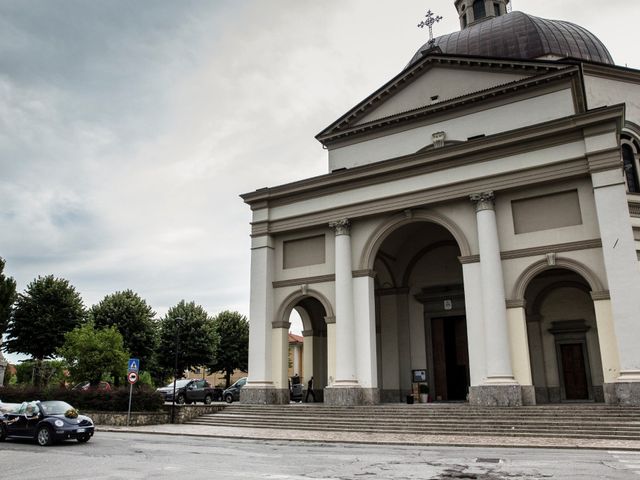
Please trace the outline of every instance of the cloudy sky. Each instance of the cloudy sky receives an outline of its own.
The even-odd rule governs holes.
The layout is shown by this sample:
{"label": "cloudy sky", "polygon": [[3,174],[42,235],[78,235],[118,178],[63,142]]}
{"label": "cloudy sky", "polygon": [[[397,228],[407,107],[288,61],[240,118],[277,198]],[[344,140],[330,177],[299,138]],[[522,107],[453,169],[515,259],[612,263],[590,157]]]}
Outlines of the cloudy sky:
{"label": "cloudy sky", "polygon": [[[415,26],[430,8],[446,18],[435,28],[438,35],[459,29],[453,0],[139,0],[0,0],[0,256],[8,261],[4,272],[16,279],[20,292],[36,276],[51,274],[70,280],[89,307],[116,290],[133,289],[161,315],[181,299],[201,303],[212,315],[226,308],[249,314],[249,209],[237,195],[326,172],[326,154],[314,135],[401,70],[429,35]],[[514,9],[548,18],[568,20],[585,26],[605,42],[618,64],[640,69],[640,56],[634,38],[640,3],[634,0],[513,0]]]}

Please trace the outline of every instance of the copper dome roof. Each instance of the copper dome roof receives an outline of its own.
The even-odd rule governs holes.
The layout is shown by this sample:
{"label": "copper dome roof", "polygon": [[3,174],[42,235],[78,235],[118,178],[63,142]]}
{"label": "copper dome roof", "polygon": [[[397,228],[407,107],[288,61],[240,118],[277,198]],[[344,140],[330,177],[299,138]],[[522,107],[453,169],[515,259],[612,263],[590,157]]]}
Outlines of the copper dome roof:
{"label": "copper dome roof", "polygon": [[[477,23],[457,32],[435,38],[435,44],[445,54],[471,55],[489,57],[523,59],[533,59],[551,55],[561,57],[570,57],[597,63],[614,64],[612,57],[602,42],[594,35],[584,28],[569,22],[543,19],[517,11]],[[427,43],[421,47],[411,60],[410,65],[418,60],[431,46]]]}

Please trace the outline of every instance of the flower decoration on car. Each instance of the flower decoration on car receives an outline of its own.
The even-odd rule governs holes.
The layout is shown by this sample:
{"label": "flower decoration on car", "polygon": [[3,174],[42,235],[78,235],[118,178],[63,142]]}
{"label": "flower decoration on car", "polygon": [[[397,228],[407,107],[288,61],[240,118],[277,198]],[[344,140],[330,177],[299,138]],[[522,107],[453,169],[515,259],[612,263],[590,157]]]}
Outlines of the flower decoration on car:
{"label": "flower decoration on car", "polygon": [[78,412],[76,409],[72,408],[70,409],[68,409],[65,413],[65,417],[67,418],[74,419],[78,417]]}

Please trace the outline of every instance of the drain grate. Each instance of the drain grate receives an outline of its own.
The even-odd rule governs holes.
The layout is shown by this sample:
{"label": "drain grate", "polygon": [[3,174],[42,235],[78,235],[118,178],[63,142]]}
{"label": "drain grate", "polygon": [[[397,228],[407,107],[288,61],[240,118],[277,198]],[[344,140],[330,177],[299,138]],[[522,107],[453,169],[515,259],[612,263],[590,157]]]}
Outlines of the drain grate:
{"label": "drain grate", "polygon": [[496,464],[501,462],[501,459],[499,458],[476,458],[476,463],[494,463]]}

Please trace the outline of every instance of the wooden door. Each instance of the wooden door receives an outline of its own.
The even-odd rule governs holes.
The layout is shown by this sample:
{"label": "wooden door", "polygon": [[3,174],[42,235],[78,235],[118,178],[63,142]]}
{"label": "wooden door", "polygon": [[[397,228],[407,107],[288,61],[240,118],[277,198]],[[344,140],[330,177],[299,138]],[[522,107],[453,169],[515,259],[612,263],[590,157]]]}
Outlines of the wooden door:
{"label": "wooden door", "polygon": [[566,400],[589,400],[589,395],[585,361],[583,347],[583,343],[575,343],[571,344],[560,344],[562,367],[564,382]]}

